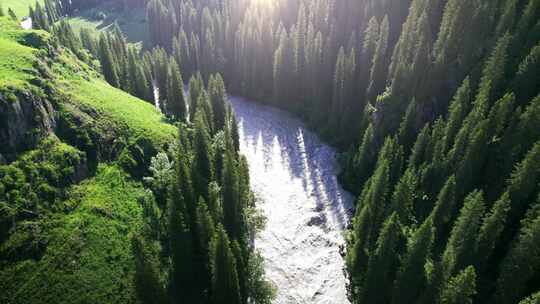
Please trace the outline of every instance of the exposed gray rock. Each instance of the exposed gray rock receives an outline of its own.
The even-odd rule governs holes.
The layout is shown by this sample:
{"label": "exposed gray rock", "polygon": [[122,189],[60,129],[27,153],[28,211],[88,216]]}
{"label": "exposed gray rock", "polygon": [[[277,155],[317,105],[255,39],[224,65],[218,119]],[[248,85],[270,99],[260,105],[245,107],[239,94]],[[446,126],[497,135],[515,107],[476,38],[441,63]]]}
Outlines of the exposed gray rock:
{"label": "exposed gray rock", "polygon": [[36,146],[39,141],[50,133],[54,131],[56,124],[55,112],[51,103],[47,100],[29,92],[5,93],[0,93],[0,152],[7,162],[12,161],[18,153],[28,150]]}

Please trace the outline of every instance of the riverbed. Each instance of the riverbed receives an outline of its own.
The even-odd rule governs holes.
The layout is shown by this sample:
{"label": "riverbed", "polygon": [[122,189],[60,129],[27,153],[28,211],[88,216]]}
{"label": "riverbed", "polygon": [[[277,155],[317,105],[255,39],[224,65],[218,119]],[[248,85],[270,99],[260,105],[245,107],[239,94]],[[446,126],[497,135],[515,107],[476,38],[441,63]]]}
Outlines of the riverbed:
{"label": "riverbed", "polygon": [[256,236],[255,245],[265,259],[266,276],[278,287],[278,294],[274,303],[281,304],[311,303],[320,304],[344,304],[349,303],[346,296],[346,280],[343,272],[344,261],[340,253],[340,246],[344,245],[343,233],[351,219],[352,196],[341,188],[337,180],[339,169],[336,160],[336,151],[324,143],[299,120],[283,111],[238,97],[230,97],[238,122],[241,153],[246,157],[249,164],[251,187],[267,220],[266,227]]}

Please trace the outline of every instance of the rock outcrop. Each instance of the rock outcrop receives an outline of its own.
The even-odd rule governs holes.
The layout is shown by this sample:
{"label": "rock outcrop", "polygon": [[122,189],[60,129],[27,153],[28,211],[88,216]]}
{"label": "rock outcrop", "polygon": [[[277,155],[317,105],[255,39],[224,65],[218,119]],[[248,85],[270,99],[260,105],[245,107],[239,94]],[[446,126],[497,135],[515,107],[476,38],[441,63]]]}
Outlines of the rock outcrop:
{"label": "rock outcrop", "polygon": [[13,161],[19,153],[29,150],[36,146],[39,141],[55,130],[57,121],[54,109],[50,101],[26,90],[12,93],[4,91],[0,93],[0,161],[7,162]]}

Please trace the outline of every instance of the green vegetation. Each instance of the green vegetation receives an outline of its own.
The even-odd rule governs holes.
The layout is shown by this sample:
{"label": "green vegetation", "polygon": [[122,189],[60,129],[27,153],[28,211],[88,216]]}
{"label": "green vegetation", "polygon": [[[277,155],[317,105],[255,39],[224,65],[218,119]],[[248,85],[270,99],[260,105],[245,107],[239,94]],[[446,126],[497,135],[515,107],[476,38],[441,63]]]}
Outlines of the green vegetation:
{"label": "green vegetation", "polygon": [[[296,113],[342,150],[343,182],[357,197],[356,210],[347,239],[346,267],[350,279],[349,294],[352,303],[534,303],[539,297],[540,192],[540,0],[409,0],[405,1],[345,0],[290,1],[48,0],[30,13],[37,27],[48,32],[19,30],[10,10],[0,20],[0,87],[13,102],[21,91],[51,100],[59,117],[58,140],[52,136],[0,170],[3,177],[0,200],[2,220],[1,283],[9,300],[24,292],[36,297],[29,302],[72,300],[114,302],[168,302],[168,296],[192,303],[269,303],[273,290],[265,280],[260,259],[250,246],[249,212],[254,204],[245,160],[239,155],[234,116],[226,101],[225,82],[233,93],[255,98]],[[71,22],[81,28],[100,19],[98,27],[109,27],[98,36],[84,30],[76,33],[60,16],[87,16]],[[90,179],[78,187],[71,177],[86,157]],[[146,41],[143,50],[128,44],[124,33]],[[135,181],[145,176],[150,191],[143,195],[143,187]],[[79,256],[80,270],[64,264]],[[181,81],[189,79],[189,94],[183,96]],[[69,293],[57,294],[67,284],[75,286]],[[141,31],[143,11],[147,17],[147,30]],[[154,104],[179,128],[167,123]],[[132,15],[138,26],[121,20]],[[149,39],[139,38],[136,33],[149,33]],[[98,269],[94,277],[85,271]],[[124,24],[109,26],[114,19]]]}
{"label": "green vegetation", "polygon": [[41,0],[2,0],[0,2],[5,10],[7,11],[8,8],[11,8],[17,16],[18,18],[22,18],[23,17],[28,16],[30,6],[34,6],[36,3],[36,1],[42,3],[45,1]]}
{"label": "green vegetation", "polygon": [[[9,263],[2,266],[0,285],[3,291],[1,297],[3,303],[65,303],[69,302],[80,303],[91,301],[102,303],[127,303],[134,302],[136,297],[134,285],[134,254],[131,249],[130,235],[137,232],[142,224],[142,210],[139,200],[145,194],[142,185],[129,180],[125,173],[115,166],[103,166],[98,169],[96,176],[69,190],[68,199],[62,202],[62,206],[57,213],[43,214],[38,218],[23,222],[13,235],[2,245],[3,261],[6,262],[5,255],[10,256]],[[21,253],[29,250],[26,244],[32,244],[38,252],[26,259]]]}
{"label": "green vegetation", "polygon": [[[250,245],[255,228],[250,226],[255,201],[250,189],[246,161],[239,155],[236,131],[231,130],[235,121],[221,76],[212,74],[207,84],[199,75],[190,81],[201,90],[191,92],[189,104],[193,106],[193,122],[188,121],[181,74],[175,59],[161,50],[141,56],[137,48],[128,45],[120,29],[115,26],[112,33],[103,33],[98,40],[82,31],[80,37],[58,16],[62,15],[56,2],[46,1],[44,7],[37,6],[30,12],[39,31],[24,31],[13,26],[1,36],[8,42],[17,45],[27,45],[28,77],[5,89],[14,103],[3,102],[7,115],[19,116],[41,114],[30,118],[39,121],[29,132],[36,135],[36,140],[23,148],[30,152],[14,154],[15,161],[0,166],[0,229],[0,285],[5,292],[0,300],[10,303],[88,302],[113,303],[166,303],[169,297],[184,299],[189,302],[244,304],[249,302],[268,303],[273,298],[273,288],[265,279],[261,258]],[[160,109],[114,87],[119,87],[152,101],[151,80],[157,78],[161,85]],[[8,120],[0,129],[7,140],[15,141],[28,134],[12,132],[19,127],[28,127],[22,122]],[[0,64],[16,71],[9,59],[1,57]],[[74,0],[70,5],[85,4]]]}

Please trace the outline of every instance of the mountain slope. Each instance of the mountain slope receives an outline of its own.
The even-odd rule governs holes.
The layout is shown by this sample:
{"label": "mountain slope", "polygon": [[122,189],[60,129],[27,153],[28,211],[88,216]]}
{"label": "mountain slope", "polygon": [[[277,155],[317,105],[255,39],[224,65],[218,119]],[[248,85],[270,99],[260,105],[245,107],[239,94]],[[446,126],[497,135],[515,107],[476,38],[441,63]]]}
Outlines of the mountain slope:
{"label": "mountain slope", "polygon": [[177,132],[152,105],[108,85],[99,75],[69,52],[58,46],[47,32],[20,30],[17,24],[5,17],[0,17],[0,111],[2,118],[0,125],[0,138],[3,144],[0,152],[0,206],[0,287],[3,291],[0,297],[2,303],[40,303],[63,302],[129,303],[136,301],[135,278],[135,258],[129,236],[140,229],[143,219],[142,208],[139,202],[145,195],[142,183],[135,181],[146,173],[152,156],[172,142]]}

